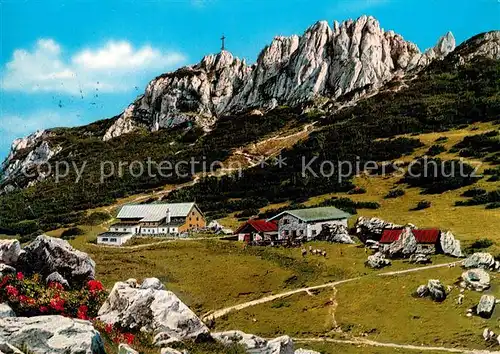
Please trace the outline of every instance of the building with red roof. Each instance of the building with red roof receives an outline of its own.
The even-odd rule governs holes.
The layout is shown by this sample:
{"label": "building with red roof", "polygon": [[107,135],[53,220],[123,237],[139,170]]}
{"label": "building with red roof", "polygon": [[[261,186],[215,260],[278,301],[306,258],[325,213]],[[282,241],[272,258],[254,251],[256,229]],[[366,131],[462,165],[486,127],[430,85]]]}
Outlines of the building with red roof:
{"label": "building with red roof", "polygon": [[387,251],[392,244],[400,240],[401,236],[406,232],[406,237],[414,237],[417,244],[417,249],[415,253],[433,254],[440,251],[440,237],[441,233],[439,229],[384,229],[380,241],[379,240],[381,252]]}
{"label": "building with red roof", "polygon": [[278,233],[278,225],[276,221],[269,221],[262,219],[251,219],[242,224],[235,232],[238,236],[238,240],[248,242],[255,241],[268,240],[272,240],[277,237]]}

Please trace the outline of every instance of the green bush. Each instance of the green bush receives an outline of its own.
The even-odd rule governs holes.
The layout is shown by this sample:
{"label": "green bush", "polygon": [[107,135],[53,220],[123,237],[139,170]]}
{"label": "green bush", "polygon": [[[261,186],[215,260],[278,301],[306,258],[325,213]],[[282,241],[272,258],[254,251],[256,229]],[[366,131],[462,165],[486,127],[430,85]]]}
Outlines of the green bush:
{"label": "green bush", "polygon": [[64,230],[61,234],[61,238],[66,240],[75,238],[76,236],[85,234],[85,231],[82,229],[78,227],[71,227],[71,228]]}
{"label": "green bush", "polygon": [[427,150],[426,155],[433,156],[435,156],[441,153],[446,151],[446,148],[442,145],[433,145]]}
{"label": "green bush", "polygon": [[394,190],[390,190],[386,196],[384,197],[385,199],[396,198],[405,195],[405,191],[401,189],[392,189]]}
{"label": "green bush", "polygon": [[417,203],[416,207],[410,210],[412,210],[416,211],[426,209],[431,207],[431,202],[429,201],[422,200]]}
{"label": "green bush", "polygon": [[492,241],[488,239],[479,239],[481,240],[476,240],[470,247],[473,249],[484,249],[488,248],[493,245],[493,241]]}

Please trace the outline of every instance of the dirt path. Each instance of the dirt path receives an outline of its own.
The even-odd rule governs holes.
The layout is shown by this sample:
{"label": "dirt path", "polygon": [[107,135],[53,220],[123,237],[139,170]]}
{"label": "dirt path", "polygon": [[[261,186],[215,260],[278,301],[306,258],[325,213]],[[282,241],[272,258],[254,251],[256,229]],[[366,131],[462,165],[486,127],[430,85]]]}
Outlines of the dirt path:
{"label": "dirt path", "polygon": [[[354,278],[346,279],[314,286],[301,288],[285,292],[267,296],[258,299],[228,307],[219,310],[208,312],[202,316],[202,320],[213,319],[219,318],[233,311],[237,311],[257,305],[293,295],[299,293],[329,287],[334,287],[341,284],[358,280],[364,277],[356,277]],[[386,276],[402,274],[448,266],[456,262],[450,262],[452,263],[447,263],[428,266],[413,268],[404,270],[380,273],[375,276]]]}
{"label": "dirt path", "polygon": [[435,352],[437,351],[453,353],[466,353],[470,354],[489,353],[500,353],[496,351],[478,350],[474,350],[463,348],[450,348],[444,347],[422,346],[402,344],[379,342],[363,338],[354,337],[353,339],[349,340],[345,340],[329,338],[293,338],[294,342],[301,343],[309,343],[313,342],[320,343],[326,342],[343,344],[362,345],[391,348],[412,350],[421,351],[428,351]]}
{"label": "dirt path", "polygon": [[184,241],[189,241],[212,240],[217,240],[228,236],[224,235],[222,236],[207,237],[179,238],[173,238],[162,241],[145,244],[130,246],[114,246],[104,245],[88,244],[94,247],[101,248],[106,248],[124,250],[131,250],[142,249],[152,247],[156,247],[156,246],[173,242]]}

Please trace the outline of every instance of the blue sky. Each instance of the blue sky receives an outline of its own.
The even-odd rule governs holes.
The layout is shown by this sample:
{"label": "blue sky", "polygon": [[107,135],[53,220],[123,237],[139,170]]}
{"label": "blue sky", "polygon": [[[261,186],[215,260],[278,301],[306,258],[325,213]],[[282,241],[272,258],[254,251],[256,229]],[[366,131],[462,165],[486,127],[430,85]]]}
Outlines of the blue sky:
{"label": "blue sky", "polygon": [[276,35],[300,34],[317,20],[341,21],[367,14],[377,18],[385,30],[394,30],[406,39],[415,42],[422,51],[434,45],[440,36],[451,30],[459,43],[477,33],[500,28],[500,0],[445,1],[441,0],[352,0],[333,1],[293,0],[102,0],[0,0],[0,160],[6,156],[12,140],[42,128],[79,125],[118,114],[142,92],[147,82],[157,75],[184,65],[198,62],[202,56],[219,50],[221,33],[227,35],[226,46],[233,54],[253,62],[262,48]]}

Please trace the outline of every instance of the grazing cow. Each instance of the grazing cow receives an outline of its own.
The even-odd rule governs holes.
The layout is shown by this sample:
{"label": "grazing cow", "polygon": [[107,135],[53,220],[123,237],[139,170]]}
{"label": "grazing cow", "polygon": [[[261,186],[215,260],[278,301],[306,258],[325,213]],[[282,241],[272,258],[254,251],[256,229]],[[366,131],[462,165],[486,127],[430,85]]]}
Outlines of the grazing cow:
{"label": "grazing cow", "polygon": [[312,253],[313,253],[312,246],[309,246],[309,252]]}
{"label": "grazing cow", "polygon": [[323,257],[327,258],[325,257],[327,257],[327,252],[325,251],[322,252]]}
{"label": "grazing cow", "polygon": [[464,296],[464,294],[460,294],[457,300],[457,302],[459,305],[463,304]]}
{"label": "grazing cow", "polygon": [[301,252],[303,257],[305,257],[307,254],[307,250],[304,248],[302,248]]}

